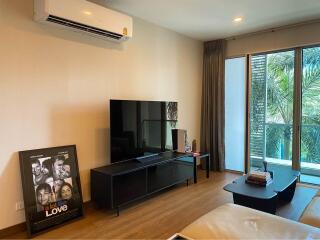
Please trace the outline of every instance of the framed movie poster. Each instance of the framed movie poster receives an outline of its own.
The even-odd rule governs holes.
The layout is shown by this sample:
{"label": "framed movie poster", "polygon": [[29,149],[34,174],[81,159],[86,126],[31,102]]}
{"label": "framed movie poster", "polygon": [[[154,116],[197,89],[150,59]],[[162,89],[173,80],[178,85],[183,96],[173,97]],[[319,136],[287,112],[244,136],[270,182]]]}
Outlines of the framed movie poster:
{"label": "framed movie poster", "polygon": [[41,149],[25,151],[20,151],[19,155],[23,192],[27,227],[29,236],[39,233],[52,227],[73,219],[83,216],[82,196],[76,150],[76,145],[65,146]]}

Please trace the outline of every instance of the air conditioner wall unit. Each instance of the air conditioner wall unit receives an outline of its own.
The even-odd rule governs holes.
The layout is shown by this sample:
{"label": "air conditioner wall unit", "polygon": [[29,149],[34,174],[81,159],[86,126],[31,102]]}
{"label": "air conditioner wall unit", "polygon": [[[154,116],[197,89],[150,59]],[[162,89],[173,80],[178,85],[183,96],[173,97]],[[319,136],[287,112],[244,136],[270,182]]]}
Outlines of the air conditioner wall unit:
{"label": "air conditioner wall unit", "polygon": [[53,24],[65,28],[70,28],[77,31],[85,32],[94,36],[110,40],[121,42],[131,38],[133,29],[131,17],[85,0],[34,0],[34,20],[40,22]]}

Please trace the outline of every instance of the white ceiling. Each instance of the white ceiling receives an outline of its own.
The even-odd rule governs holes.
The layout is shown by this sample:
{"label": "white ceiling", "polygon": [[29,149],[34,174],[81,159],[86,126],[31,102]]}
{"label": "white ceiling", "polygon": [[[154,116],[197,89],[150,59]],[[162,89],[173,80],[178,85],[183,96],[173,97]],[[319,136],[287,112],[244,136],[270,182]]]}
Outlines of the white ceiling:
{"label": "white ceiling", "polygon": [[[96,2],[99,1],[109,7],[140,18],[196,39],[203,40],[211,40],[239,35],[262,30],[311,20],[320,18],[320,0],[91,0]],[[239,16],[245,19],[240,23],[234,23],[233,19]]]}

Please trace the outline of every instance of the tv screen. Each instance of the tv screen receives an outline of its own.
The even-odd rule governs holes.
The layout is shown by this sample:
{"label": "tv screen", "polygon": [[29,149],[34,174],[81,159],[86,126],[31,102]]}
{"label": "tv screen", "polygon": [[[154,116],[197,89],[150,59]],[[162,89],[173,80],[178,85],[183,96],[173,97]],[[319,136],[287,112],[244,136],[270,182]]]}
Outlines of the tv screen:
{"label": "tv screen", "polygon": [[111,155],[111,163],[115,163],[121,161],[138,158],[170,150],[172,149],[172,141],[171,130],[177,126],[177,102],[143,101],[121,100],[110,100],[110,121]]}

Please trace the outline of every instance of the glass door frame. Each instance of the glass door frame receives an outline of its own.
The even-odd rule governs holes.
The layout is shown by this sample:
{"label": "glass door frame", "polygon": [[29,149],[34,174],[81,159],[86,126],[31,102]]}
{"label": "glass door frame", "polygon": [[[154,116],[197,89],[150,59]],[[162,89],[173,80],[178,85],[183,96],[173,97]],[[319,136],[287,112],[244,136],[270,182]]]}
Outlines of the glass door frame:
{"label": "glass door frame", "polygon": [[246,99],[247,104],[246,113],[247,116],[246,121],[246,144],[245,173],[248,173],[250,170],[250,115],[251,103],[250,98],[252,91],[251,87],[252,85],[252,67],[251,69],[252,56],[267,54],[278,53],[288,51],[294,51],[294,91],[293,116],[293,120],[292,127],[293,125],[292,142],[292,169],[300,171],[301,167],[300,157],[301,141],[301,107],[302,93],[301,89],[302,81],[302,66],[303,62],[302,49],[304,48],[313,47],[311,46],[306,46],[304,47],[288,48],[279,50],[262,52],[247,55],[247,92]]}
{"label": "glass door frame", "polygon": [[242,57],[246,56],[246,87],[245,85],[246,93],[246,110],[245,117],[246,115],[245,124],[245,156],[244,169],[247,174],[250,170],[250,113],[251,105],[250,98],[252,91],[251,87],[252,85],[252,73],[251,64],[252,56],[266,54],[276,53],[293,50],[294,52],[294,91],[293,95],[294,99],[293,107],[292,140],[292,169],[300,171],[301,169],[301,135],[302,113],[302,93],[303,71],[303,50],[309,48],[320,47],[320,44],[312,44],[291,48],[287,48],[271,51],[256,52],[251,54],[246,54],[228,57],[227,59]]}
{"label": "glass door frame", "polygon": [[292,154],[292,169],[300,171],[301,167],[300,155],[301,147],[301,122],[302,100],[302,77],[303,79],[302,72],[302,66],[303,62],[302,55],[302,48],[298,46],[295,50],[294,74],[294,95],[293,118],[293,131]]}
{"label": "glass door frame", "polygon": [[[320,177],[320,173],[319,168],[308,168],[307,166],[303,166],[304,161],[302,159],[302,148],[301,146],[303,142],[303,133],[304,125],[308,124],[304,124],[302,120],[303,112],[304,99],[303,98],[303,91],[302,86],[301,88],[301,92],[299,101],[301,106],[300,111],[301,109],[300,117],[301,115],[301,120],[299,128],[300,145],[299,151],[300,149],[299,156],[299,169],[301,173],[301,175],[319,178]],[[297,49],[300,49],[301,59],[301,71],[299,75],[301,77],[301,87],[305,78],[304,80],[304,70],[305,64],[304,59],[305,61],[304,53],[305,55],[304,50],[315,48],[320,48],[320,44],[315,44],[311,45],[307,45],[299,48]],[[315,182],[311,181],[306,181],[306,183],[319,185],[319,179]]]}

